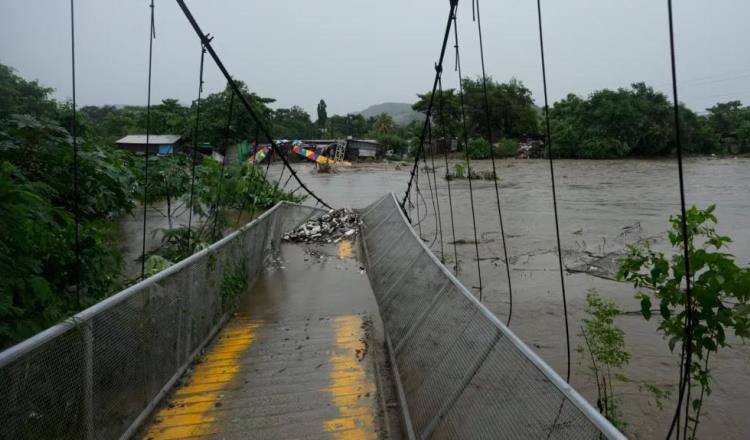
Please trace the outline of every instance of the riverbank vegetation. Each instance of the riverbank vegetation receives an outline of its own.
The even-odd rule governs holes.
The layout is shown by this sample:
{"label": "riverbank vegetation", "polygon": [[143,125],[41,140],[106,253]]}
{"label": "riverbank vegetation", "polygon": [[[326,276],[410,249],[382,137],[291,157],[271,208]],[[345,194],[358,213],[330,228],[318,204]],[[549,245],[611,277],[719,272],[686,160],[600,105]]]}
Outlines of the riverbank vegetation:
{"label": "riverbank vegetation", "polygon": [[[32,81],[23,80],[8,67],[0,65],[0,244],[0,350],[32,335],[136,281],[126,276],[120,246],[119,221],[139,204],[155,205],[166,201],[165,215],[169,225],[162,233],[162,243],[149,254],[151,272],[156,272],[206,246],[237,225],[235,213],[264,210],[280,200],[300,201],[303,196],[286,192],[266,180],[262,171],[250,164],[232,163],[225,166],[209,158],[196,162],[194,199],[191,207],[189,196],[192,180],[193,159],[185,154],[149,156],[149,180],[145,189],[144,158],[113,147],[113,139],[132,130],[138,132],[146,117],[139,111],[123,109],[93,113],[92,107],[76,117],[77,153],[70,132],[73,121],[71,103],[54,101],[50,96],[52,90]],[[244,127],[233,125],[226,131],[226,112],[230,96],[225,91],[207,97],[206,108],[216,108],[213,115],[208,110],[205,125],[206,137],[217,145],[225,145],[223,139],[241,138],[247,134]],[[189,125],[190,113],[175,101],[167,100],[153,111],[155,129],[172,131]],[[178,207],[193,210],[193,228],[176,227],[172,220]],[[263,100],[250,97],[257,106],[263,105]],[[239,119],[244,112],[236,112]]]}
{"label": "riverbank vegetation", "polygon": [[[144,200],[144,159],[114,147],[114,140],[126,135],[146,132],[146,108],[142,106],[83,106],[75,117],[79,148],[75,158],[70,132],[73,122],[72,103],[52,100],[52,90],[34,81],[23,80],[9,66],[0,65],[0,227],[0,348],[28,336],[132,282],[123,273],[123,258],[118,251],[117,220],[140,204],[167,204],[160,209],[168,220],[161,247],[150,254],[150,266],[155,272],[206,245],[238,223],[227,214],[265,208],[280,200],[300,200],[299,195],[287,193],[270,184],[253,165],[236,163],[225,168],[208,157],[196,166],[195,200],[191,208],[186,197],[192,185],[192,158],[179,154],[149,158],[149,183]],[[671,108],[667,96],[641,83],[628,88],[596,91],[586,98],[571,95],[553,105],[551,112],[555,157],[602,158],[669,155],[673,149]],[[492,118],[486,119],[481,79],[465,79],[464,83],[469,155],[473,159],[512,156],[519,141],[540,136],[542,115],[527,87],[518,80],[501,83],[490,79],[487,89]],[[254,94],[240,81],[241,92],[278,138],[320,137],[337,138],[348,136],[376,138],[398,157],[415,152],[421,130],[421,120],[400,126],[387,113],[368,118],[360,114],[328,115],[324,101],[319,102],[316,122],[303,108],[271,109],[272,99]],[[225,145],[256,139],[258,128],[236,99],[233,120],[227,130],[227,112],[233,95],[226,89],[205,96],[201,103],[201,125],[195,134],[196,101],[185,105],[174,99],[166,99],[151,108],[151,133],[178,134],[192,143],[215,145],[220,152]],[[682,113],[686,150],[696,154],[750,153],[750,109],[736,100],[715,105],[700,115],[684,107]],[[438,93],[433,112],[431,133],[434,139],[463,139],[460,98],[455,88]],[[188,207],[199,220],[191,231],[174,224],[175,213]],[[429,94],[420,94],[412,108],[426,113]],[[456,169],[455,178],[470,171]],[[79,237],[80,252],[76,252],[76,232]]]}
{"label": "riverbank vegetation", "polygon": [[[671,257],[652,249],[649,243],[628,246],[628,255],[620,261],[618,280],[631,282],[638,291],[636,298],[640,301],[642,315],[647,320],[653,318],[652,303],[658,303],[658,330],[668,342],[669,351],[680,349],[682,358],[687,357],[686,350],[690,349],[692,363],[689,369],[681,370],[680,384],[687,381],[684,399],[686,410],[682,428],[685,439],[695,439],[699,425],[705,399],[711,394],[712,387],[711,363],[719,350],[731,346],[728,338],[735,337],[743,341],[750,337],[750,267],[737,265],[734,256],[726,251],[726,247],[732,241],[730,237],[719,235],[716,230],[717,219],[713,205],[704,210],[693,207],[686,212],[687,238],[683,233],[681,215],[670,217],[669,241],[675,252]],[[687,254],[690,270],[689,279],[692,294],[690,299],[685,290],[686,283],[685,260]]]}
{"label": "riverbank vegetation", "polygon": [[[636,83],[627,88],[597,90],[586,97],[570,94],[550,107],[550,116],[553,157],[589,159],[668,156],[675,150],[673,106],[668,96],[643,83]],[[492,139],[496,149],[511,155],[513,145],[532,139],[543,139],[542,110],[535,105],[530,91],[522,82],[512,79],[506,83],[499,83],[489,77],[487,87],[491,118],[487,123],[481,78],[463,80],[468,139]],[[681,104],[681,128],[685,151],[694,154],[750,154],[750,107],[743,106],[739,100],[716,104],[701,115]],[[432,111],[433,135],[461,140],[463,131],[459,93],[453,88],[436,93],[436,104]],[[471,159],[489,158],[489,147],[479,151],[470,140],[468,150]],[[413,109],[425,113],[429,105],[430,93],[420,95]]]}
{"label": "riverbank vegetation", "polygon": [[[626,255],[619,260],[618,280],[632,283],[636,291],[635,299],[640,302],[640,313],[645,320],[658,320],[657,329],[662,335],[670,352],[680,352],[680,385],[674,393],[665,388],[643,381],[638,388],[651,395],[657,409],[661,410],[663,401],[676,394],[683,405],[684,416],[677,419],[677,430],[684,439],[696,439],[705,402],[711,395],[713,383],[712,367],[720,350],[731,347],[731,339],[743,341],[750,337],[750,267],[737,264],[735,257],[726,250],[732,238],[717,234],[715,209],[713,205],[705,209],[693,207],[686,211],[687,237],[683,236],[682,215],[670,216],[669,243],[672,247],[671,255],[655,250],[648,241],[639,242],[628,246]],[[579,334],[584,342],[577,348],[590,362],[590,370],[596,382],[598,409],[619,429],[628,426],[621,410],[624,396],[616,392],[615,382],[632,382],[621,372],[631,357],[624,344],[624,333],[614,321],[624,313],[612,302],[604,299],[591,289],[586,298],[585,318]],[[689,281],[685,269],[686,254],[690,265]],[[689,369],[684,367],[688,355],[691,360]],[[689,298],[687,290],[688,280],[691,288]]]}

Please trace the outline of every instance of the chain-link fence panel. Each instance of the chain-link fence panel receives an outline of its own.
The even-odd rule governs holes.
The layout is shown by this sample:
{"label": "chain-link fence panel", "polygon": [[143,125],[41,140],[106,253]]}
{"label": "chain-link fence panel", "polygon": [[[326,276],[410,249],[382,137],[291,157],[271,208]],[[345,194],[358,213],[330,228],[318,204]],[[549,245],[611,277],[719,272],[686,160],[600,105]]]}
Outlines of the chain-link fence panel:
{"label": "chain-link fence panel", "polygon": [[395,197],[392,193],[363,210],[363,240],[368,274],[383,320],[405,421],[409,437],[444,439],[476,439],[515,438],[576,439],[625,438],[614,427],[490,312],[448,271],[417,236],[401,211]]}
{"label": "chain-link fence panel", "polygon": [[131,436],[189,364],[224,322],[234,303],[224,286],[227,276],[245,276],[251,286],[264,267],[264,260],[279,248],[282,234],[323,210],[281,202],[259,218],[206,249],[78,314],[74,317],[0,353],[0,439],[116,439]]}

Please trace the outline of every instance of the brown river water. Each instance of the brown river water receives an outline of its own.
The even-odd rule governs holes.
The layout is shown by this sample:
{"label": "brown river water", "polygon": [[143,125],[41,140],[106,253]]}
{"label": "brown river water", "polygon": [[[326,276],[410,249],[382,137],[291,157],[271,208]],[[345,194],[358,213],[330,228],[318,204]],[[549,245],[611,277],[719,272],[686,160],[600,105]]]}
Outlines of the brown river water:
{"label": "brown river water", "polygon": [[[665,438],[676,399],[679,353],[670,353],[666,341],[657,333],[655,320],[645,321],[638,312],[639,304],[630,285],[605,278],[612,273],[614,258],[598,262],[592,260],[600,255],[616,255],[629,243],[649,238],[657,248],[667,249],[664,241],[669,216],[679,211],[679,197],[676,161],[666,160],[555,161],[555,169],[564,265],[568,269],[587,268],[597,274],[565,272],[572,350],[571,384],[592,402],[596,400],[596,385],[589,368],[588,355],[575,351],[583,342],[579,335],[587,291],[592,288],[627,312],[616,320],[624,331],[631,360],[623,372],[628,381],[615,381],[615,393],[621,397],[627,436],[634,438]],[[510,327],[564,377],[566,366],[566,341],[556,248],[549,165],[547,161],[509,159],[496,162],[513,288],[513,313]],[[717,204],[718,231],[735,239],[730,250],[741,264],[750,264],[750,158],[690,158],[685,165],[687,204],[702,207]],[[745,439],[750,437],[750,420],[747,409],[750,402],[750,346],[735,338],[730,338],[733,347],[722,350],[713,360],[713,392],[704,406],[699,438]],[[401,197],[408,181],[410,164],[387,163],[355,165],[333,174],[316,174],[309,164],[295,164],[302,179],[330,205],[363,208],[391,190]],[[482,301],[504,322],[508,317],[510,300],[493,182],[485,180],[472,181],[483,288]],[[477,296],[479,292],[468,180],[453,180],[451,186],[460,278]],[[436,201],[440,207],[446,266],[452,268],[454,264],[447,181],[442,178],[445,162],[436,160],[437,177]],[[441,242],[434,215],[433,204],[425,173],[420,173],[420,189],[424,198],[419,204],[422,235],[438,257],[441,253]],[[660,411],[643,387],[644,382],[672,391],[672,397]],[[479,171],[492,169],[489,161],[473,161],[472,168]],[[270,174],[277,177],[282,168],[274,165]],[[417,219],[416,208],[410,214]],[[297,187],[290,181],[288,189]]]}

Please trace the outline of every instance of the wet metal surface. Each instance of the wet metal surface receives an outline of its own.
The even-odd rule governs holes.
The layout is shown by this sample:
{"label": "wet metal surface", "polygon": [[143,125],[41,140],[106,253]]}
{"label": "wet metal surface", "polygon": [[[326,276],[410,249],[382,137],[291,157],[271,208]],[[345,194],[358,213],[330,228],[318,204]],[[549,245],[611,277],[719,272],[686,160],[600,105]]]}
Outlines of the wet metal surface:
{"label": "wet metal surface", "polygon": [[375,365],[370,347],[374,342],[371,317],[378,314],[366,276],[352,253],[352,243],[343,240],[337,245],[311,250],[294,244],[283,244],[281,261],[264,273],[246,295],[237,314],[208,348],[204,357],[185,378],[168,403],[156,416],[145,437],[154,440],[186,438],[236,439],[290,439],[294,438],[349,439],[379,438],[382,427]]}

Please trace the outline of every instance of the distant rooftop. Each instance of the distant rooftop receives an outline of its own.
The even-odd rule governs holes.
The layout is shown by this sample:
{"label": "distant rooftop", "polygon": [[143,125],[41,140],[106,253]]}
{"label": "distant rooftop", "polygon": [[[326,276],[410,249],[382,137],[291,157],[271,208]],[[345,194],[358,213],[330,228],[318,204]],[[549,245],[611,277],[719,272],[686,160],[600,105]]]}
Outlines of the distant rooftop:
{"label": "distant rooftop", "polygon": [[[149,135],[148,144],[151,145],[171,145],[175,143],[181,139],[181,135]],[[147,144],[146,135],[142,135],[129,135],[122,138],[116,141],[117,144]]]}

